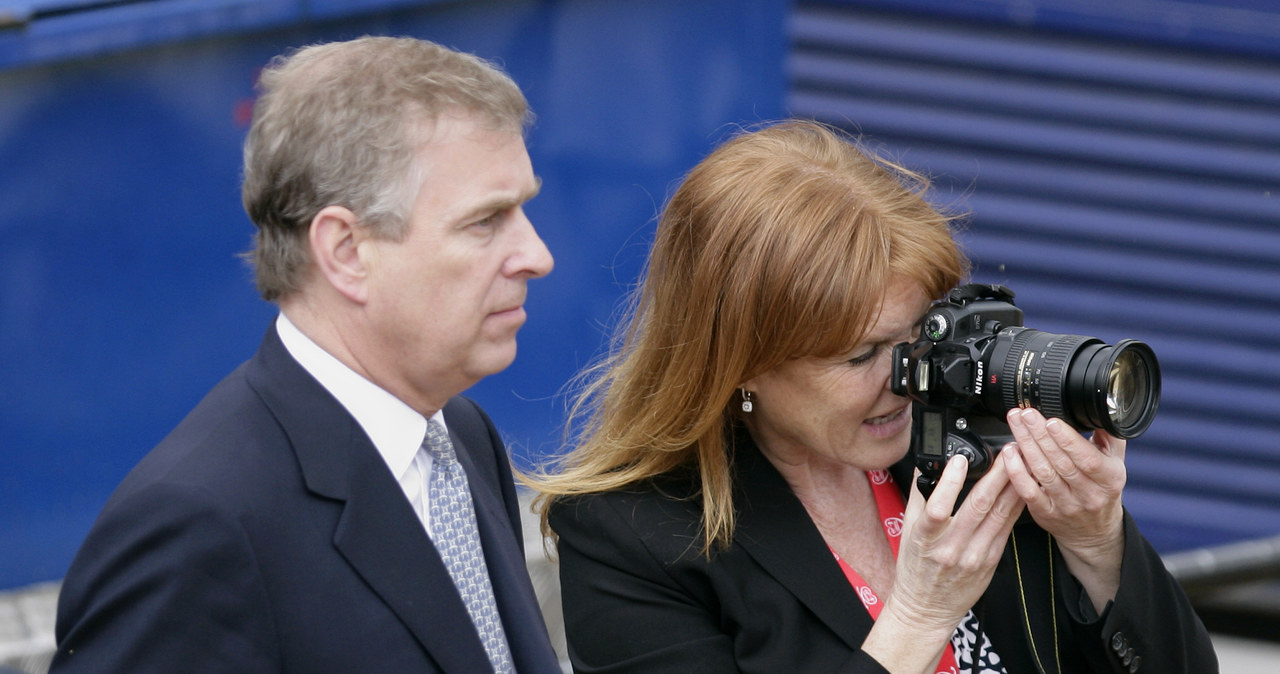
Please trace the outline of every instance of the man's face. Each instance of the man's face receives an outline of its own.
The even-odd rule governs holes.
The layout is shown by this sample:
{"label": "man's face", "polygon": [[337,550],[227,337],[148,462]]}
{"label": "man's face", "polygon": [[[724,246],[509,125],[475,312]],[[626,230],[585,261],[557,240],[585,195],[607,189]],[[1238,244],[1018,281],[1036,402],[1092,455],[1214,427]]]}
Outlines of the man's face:
{"label": "man's face", "polygon": [[403,240],[364,239],[360,256],[370,261],[369,292],[366,307],[376,363],[363,364],[379,384],[414,407],[434,408],[483,377],[503,370],[516,355],[516,333],[525,320],[526,281],[550,273],[554,260],[523,211],[522,205],[540,190],[521,136],[517,131],[492,130],[465,117],[444,115],[438,120],[416,159],[425,177],[413,205]]}

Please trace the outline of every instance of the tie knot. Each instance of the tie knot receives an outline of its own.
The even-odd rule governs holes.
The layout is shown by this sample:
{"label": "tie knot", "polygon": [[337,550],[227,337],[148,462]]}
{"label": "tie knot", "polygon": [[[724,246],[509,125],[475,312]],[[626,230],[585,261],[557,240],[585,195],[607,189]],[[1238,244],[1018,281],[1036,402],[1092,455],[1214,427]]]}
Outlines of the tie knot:
{"label": "tie knot", "polygon": [[429,452],[434,461],[446,466],[450,466],[456,463],[456,456],[454,448],[447,432],[439,422],[433,419],[428,419],[426,435],[422,446]]}

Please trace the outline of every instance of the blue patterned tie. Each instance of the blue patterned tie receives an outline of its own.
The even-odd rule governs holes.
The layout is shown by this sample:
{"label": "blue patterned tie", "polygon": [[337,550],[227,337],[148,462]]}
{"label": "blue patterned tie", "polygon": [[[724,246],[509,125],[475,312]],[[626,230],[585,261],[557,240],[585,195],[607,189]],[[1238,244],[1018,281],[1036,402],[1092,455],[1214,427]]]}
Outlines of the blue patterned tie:
{"label": "blue patterned tie", "polygon": [[465,603],[495,671],[500,674],[515,671],[481,547],[474,508],[466,476],[458,462],[454,448],[447,433],[439,422],[429,419],[423,447],[434,458],[428,488],[432,539]]}

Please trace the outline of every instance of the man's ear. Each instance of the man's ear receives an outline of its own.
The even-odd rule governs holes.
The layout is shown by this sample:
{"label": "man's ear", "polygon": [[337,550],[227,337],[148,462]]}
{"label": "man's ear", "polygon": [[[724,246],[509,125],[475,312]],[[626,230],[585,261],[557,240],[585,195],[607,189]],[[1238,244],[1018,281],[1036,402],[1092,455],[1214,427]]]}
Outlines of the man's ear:
{"label": "man's ear", "polygon": [[362,303],[367,300],[367,288],[368,268],[358,253],[358,245],[367,235],[353,212],[342,206],[331,205],[320,210],[311,221],[309,232],[309,243],[313,259],[319,274],[337,292],[353,302]]}

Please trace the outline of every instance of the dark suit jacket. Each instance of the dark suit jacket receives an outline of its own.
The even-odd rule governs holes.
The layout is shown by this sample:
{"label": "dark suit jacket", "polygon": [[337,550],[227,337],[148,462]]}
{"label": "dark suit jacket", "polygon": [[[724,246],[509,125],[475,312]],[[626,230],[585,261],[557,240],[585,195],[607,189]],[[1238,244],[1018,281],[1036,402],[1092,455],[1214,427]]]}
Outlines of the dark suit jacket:
{"label": "dark suit jacket", "polygon": [[[859,649],[873,623],[798,499],[749,439],[739,440],[735,460],[737,524],[733,545],[708,559],[701,553],[700,502],[694,475],[670,474],[638,488],[563,500],[553,506],[550,522],[558,537],[568,649],[576,672],[880,672],[886,671]],[[1045,533],[1030,522],[1018,526],[1012,543],[976,613],[1010,674],[1131,671],[1204,674],[1218,671],[1208,634],[1159,559],[1126,515],[1126,545],[1120,594],[1100,619]],[[909,485],[911,465],[901,464],[893,469],[900,485]]]}
{"label": "dark suit jacket", "polygon": [[[288,354],[272,327],[255,356],[228,376],[126,477],[106,505],[65,577],[58,609],[55,672],[478,672],[490,670],[483,646],[439,556],[391,472],[355,419]],[[455,397],[444,409],[447,425],[469,479],[485,555],[516,666],[522,672],[560,672],[526,569],[516,497],[504,448],[489,418],[470,400]]]}

